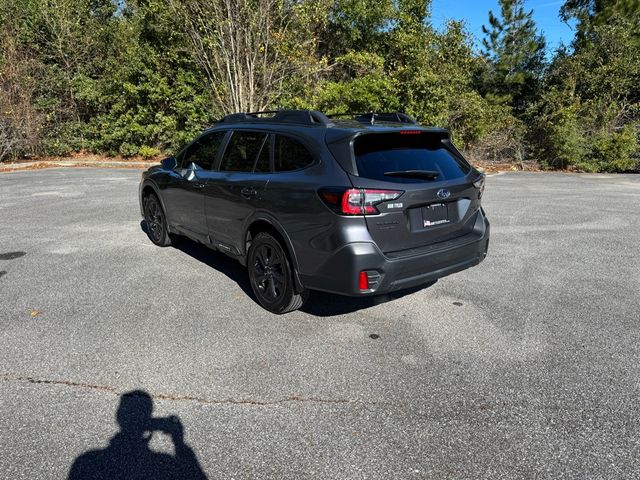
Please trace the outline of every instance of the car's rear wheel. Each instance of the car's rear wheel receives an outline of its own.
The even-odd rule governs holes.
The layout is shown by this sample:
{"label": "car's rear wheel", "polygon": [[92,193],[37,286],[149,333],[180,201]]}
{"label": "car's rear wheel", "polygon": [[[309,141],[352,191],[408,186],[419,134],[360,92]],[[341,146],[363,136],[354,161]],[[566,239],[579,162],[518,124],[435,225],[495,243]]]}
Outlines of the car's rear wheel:
{"label": "car's rear wheel", "polygon": [[282,245],[277,239],[268,233],[260,232],[253,240],[249,249],[247,266],[252,289],[260,304],[266,309],[277,314],[283,314],[300,308],[304,303],[308,295],[306,291],[296,293],[294,283],[292,266]]}
{"label": "car's rear wheel", "polygon": [[147,233],[151,241],[158,246],[170,246],[172,243],[168,230],[165,213],[159,200],[155,194],[151,193],[144,198],[144,212],[147,229]]}

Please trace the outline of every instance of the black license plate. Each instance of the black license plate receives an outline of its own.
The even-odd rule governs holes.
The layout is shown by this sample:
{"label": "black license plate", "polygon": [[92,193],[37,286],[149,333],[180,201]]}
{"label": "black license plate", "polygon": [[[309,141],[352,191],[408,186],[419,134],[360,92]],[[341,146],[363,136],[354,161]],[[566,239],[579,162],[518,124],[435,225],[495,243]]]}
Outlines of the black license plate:
{"label": "black license plate", "polygon": [[448,205],[443,203],[438,204],[434,204],[423,207],[422,210],[423,227],[427,228],[439,225],[450,223],[449,215],[448,210]]}

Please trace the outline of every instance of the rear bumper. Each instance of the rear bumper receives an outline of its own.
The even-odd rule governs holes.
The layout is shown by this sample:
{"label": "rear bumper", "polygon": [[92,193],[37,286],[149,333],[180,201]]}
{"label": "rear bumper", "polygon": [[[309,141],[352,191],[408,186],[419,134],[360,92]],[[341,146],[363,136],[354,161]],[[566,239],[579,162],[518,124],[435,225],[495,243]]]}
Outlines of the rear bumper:
{"label": "rear bumper", "polygon": [[[383,254],[373,242],[350,243],[333,253],[316,275],[300,275],[301,282],[306,288],[351,296],[365,296],[388,293],[428,283],[479,264],[487,255],[490,233],[489,222],[481,211],[471,232],[461,237],[437,244],[401,252]],[[370,289],[363,291],[359,288],[358,278],[361,271],[368,272]]]}

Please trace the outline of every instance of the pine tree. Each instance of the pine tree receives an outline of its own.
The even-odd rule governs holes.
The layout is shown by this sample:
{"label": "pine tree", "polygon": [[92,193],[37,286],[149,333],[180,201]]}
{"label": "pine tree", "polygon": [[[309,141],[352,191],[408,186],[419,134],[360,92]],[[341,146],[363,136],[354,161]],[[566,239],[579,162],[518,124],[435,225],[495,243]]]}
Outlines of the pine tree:
{"label": "pine tree", "polygon": [[574,42],[574,47],[579,49],[585,46],[589,41],[588,37],[593,27],[610,25],[612,21],[619,19],[627,21],[636,42],[640,42],[640,0],[566,0],[562,6],[560,12],[560,16],[565,22],[574,19],[578,21],[576,36]]}
{"label": "pine tree", "polygon": [[566,0],[561,9],[561,16],[565,21],[572,18],[575,18],[582,22],[590,20],[598,19],[598,23],[600,23],[608,18],[615,12],[631,19],[640,15],[640,0]]}
{"label": "pine tree", "polygon": [[482,83],[485,96],[499,103],[510,104],[516,114],[522,113],[530,102],[534,100],[538,92],[544,68],[545,44],[543,36],[537,32],[536,26],[532,17],[533,11],[525,11],[524,0],[499,0],[500,8],[500,17],[489,11],[489,26],[483,26],[484,37],[483,42],[484,49],[483,54],[488,64]]}

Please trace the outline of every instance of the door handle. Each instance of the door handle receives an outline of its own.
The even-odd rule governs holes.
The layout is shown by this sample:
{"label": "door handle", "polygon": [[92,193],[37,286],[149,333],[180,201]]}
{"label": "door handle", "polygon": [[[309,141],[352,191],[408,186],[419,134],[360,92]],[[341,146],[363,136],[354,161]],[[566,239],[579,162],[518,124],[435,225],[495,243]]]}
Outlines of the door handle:
{"label": "door handle", "polygon": [[250,198],[255,196],[257,195],[257,191],[252,187],[243,187],[241,190],[241,195],[246,198]]}

